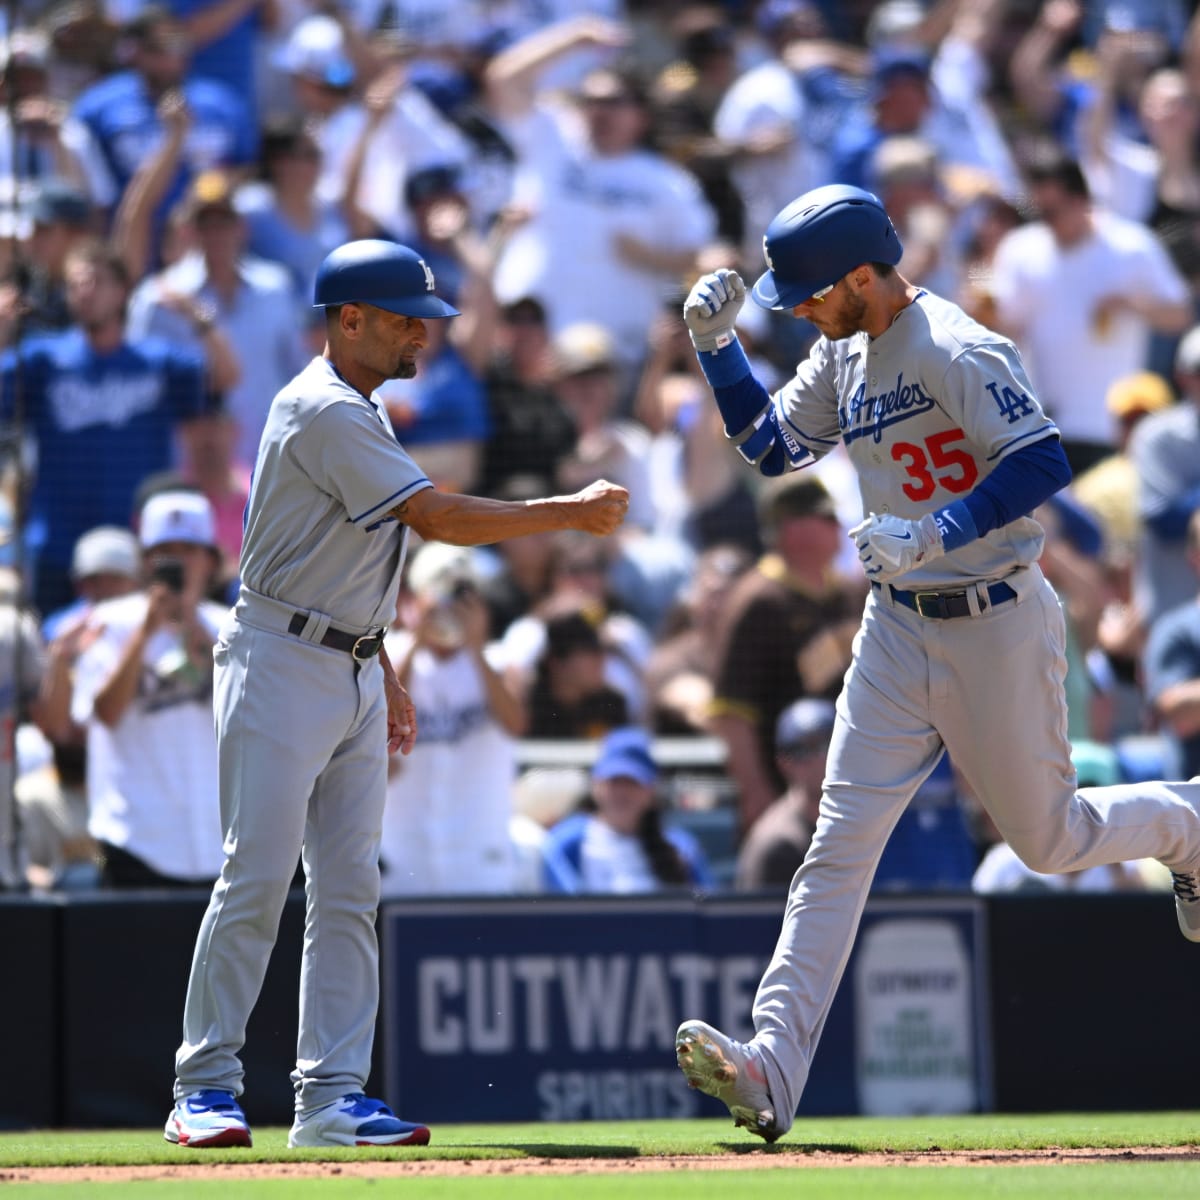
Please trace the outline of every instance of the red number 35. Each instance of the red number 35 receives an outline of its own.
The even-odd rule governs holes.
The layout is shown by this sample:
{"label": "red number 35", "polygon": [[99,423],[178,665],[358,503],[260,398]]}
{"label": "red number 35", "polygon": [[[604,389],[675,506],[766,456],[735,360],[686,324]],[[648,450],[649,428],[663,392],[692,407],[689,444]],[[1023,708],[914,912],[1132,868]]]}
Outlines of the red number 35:
{"label": "red number 35", "polygon": [[955,495],[967,492],[976,484],[979,473],[974,459],[966,450],[952,447],[953,443],[963,440],[966,436],[963,430],[956,428],[928,436],[923,445],[907,442],[896,442],[890,451],[892,459],[903,466],[911,482],[902,483],[902,490],[913,501],[928,500],[939,485]]}

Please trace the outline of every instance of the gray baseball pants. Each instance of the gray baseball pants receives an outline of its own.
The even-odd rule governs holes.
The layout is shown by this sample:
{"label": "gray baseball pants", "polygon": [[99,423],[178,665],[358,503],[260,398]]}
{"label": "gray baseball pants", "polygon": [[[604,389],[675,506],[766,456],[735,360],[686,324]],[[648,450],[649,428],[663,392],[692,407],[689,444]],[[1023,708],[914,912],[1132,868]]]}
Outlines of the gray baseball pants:
{"label": "gray baseball pants", "polygon": [[872,591],[837,710],[817,828],[808,854],[792,881],[776,950],[759,986],[753,1009],[756,1048],[761,1049],[779,1126],[790,1127],[833,998],[845,968],[878,860],[904,807],[946,749],[1010,846],[1034,871],[1056,873],[1140,858],[1155,858],[1174,868],[1193,868],[1200,860],[1200,783],[1141,783],[1077,791],[1066,730],[1064,620],[1056,594],[1034,566],[1018,587],[1019,599],[973,617],[930,620],[891,600],[889,592]]}
{"label": "gray baseball pants", "polygon": [[301,969],[297,1065],[293,1075],[297,1110],[310,1110],[364,1088],[369,1071],[378,1000],[378,948],[374,927],[380,887],[378,856],[386,783],[386,711],[380,664],[372,658],[356,670],[351,656],[277,631],[288,610],[276,614],[261,606],[229,619],[215,648],[214,707],[219,759],[220,802],[227,857],[198,934],[185,1005],[183,1040],[176,1057],[175,1098],[209,1087],[241,1094],[243,1071],[239,1058],[250,1014],[258,998],[299,855],[306,874],[306,920]]}

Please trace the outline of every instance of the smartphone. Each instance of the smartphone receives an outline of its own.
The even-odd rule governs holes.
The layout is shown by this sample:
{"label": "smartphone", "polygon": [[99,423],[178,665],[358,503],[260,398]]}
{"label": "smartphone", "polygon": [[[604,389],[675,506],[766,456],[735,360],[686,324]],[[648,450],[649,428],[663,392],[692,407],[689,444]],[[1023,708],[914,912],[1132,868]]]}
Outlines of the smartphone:
{"label": "smartphone", "polygon": [[174,594],[182,594],[184,586],[184,574],[183,565],[180,560],[171,558],[163,558],[156,561],[151,571],[151,581],[162,583]]}

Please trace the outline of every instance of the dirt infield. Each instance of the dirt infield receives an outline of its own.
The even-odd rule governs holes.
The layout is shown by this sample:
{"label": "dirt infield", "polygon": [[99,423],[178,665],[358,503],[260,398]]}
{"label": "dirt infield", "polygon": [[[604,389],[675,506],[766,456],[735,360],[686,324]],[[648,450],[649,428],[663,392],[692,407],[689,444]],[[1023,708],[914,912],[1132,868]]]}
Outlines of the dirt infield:
{"label": "dirt infield", "polygon": [[0,1183],[115,1183],[152,1180],[231,1180],[290,1178],[357,1177],[382,1178],[438,1176],[445,1177],[482,1177],[502,1175],[573,1175],[639,1173],[676,1170],[696,1171],[827,1167],[946,1166],[1019,1166],[1109,1162],[1200,1162],[1200,1149],[1193,1147],[1145,1147],[1114,1149],[972,1150],[944,1151],[935,1147],[922,1152],[850,1153],[815,1148],[804,1150],[768,1150],[761,1148],[725,1155],[461,1160],[443,1159],[273,1163],[187,1163],[144,1166],[97,1166],[0,1169]]}

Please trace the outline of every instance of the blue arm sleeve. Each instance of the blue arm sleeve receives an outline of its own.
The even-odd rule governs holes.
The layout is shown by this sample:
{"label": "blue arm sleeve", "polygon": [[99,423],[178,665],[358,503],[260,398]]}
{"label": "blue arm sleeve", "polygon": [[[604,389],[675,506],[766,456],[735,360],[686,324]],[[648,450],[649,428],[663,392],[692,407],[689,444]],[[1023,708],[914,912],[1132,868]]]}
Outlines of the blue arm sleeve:
{"label": "blue arm sleeve", "polygon": [[763,474],[769,476],[782,474],[787,464],[785,453],[776,435],[775,418],[770,409],[771,399],[765,387],[754,377],[743,349],[735,336],[729,344],[714,352],[699,352],[697,358],[711,387],[723,420],[726,434],[734,443],[740,454]]}
{"label": "blue arm sleeve", "polygon": [[951,551],[1030,512],[1071,481],[1071,471],[1056,434],[1015,451],[1000,462],[989,476],[968,495],[935,514],[946,551]]}
{"label": "blue arm sleeve", "polygon": [[1192,513],[1200,506],[1200,488],[1195,488],[1178,497],[1159,512],[1144,517],[1144,524],[1159,539],[1166,542],[1179,542],[1184,540]]}

